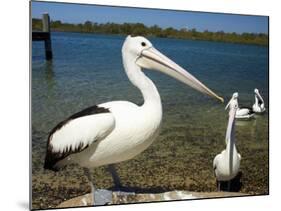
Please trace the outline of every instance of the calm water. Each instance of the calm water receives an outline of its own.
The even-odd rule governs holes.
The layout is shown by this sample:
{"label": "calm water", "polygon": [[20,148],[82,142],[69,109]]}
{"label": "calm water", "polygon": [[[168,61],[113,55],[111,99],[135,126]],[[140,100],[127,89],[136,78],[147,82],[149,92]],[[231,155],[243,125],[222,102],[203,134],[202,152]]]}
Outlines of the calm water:
{"label": "calm water", "polygon": [[[43,42],[32,42],[32,130],[33,152],[33,206],[43,208],[50,204],[48,198],[57,198],[64,194],[55,204],[78,193],[81,186],[87,184],[85,180],[79,182],[76,178],[83,174],[79,171],[73,176],[73,171],[67,169],[58,174],[44,171],[42,167],[47,136],[49,131],[59,122],[73,113],[92,105],[115,100],[126,100],[138,103],[143,101],[139,91],[130,84],[123,69],[121,55],[121,49],[125,36],[97,35],[73,33],[52,33],[53,61],[48,63],[44,59],[44,47]],[[223,148],[228,113],[224,111],[225,104],[221,104],[197,92],[175,80],[160,73],[148,70],[144,72],[154,81],[161,95],[164,111],[162,132],[153,145],[136,159],[116,165],[125,185],[142,188],[152,188],[156,187],[164,190],[183,189],[201,191],[216,191],[215,182],[212,170],[212,160]],[[259,46],[200,41],[171,39],[149,38],[156,48],[186,69],[218,94],[224,97],[227,104],[233,92],[238,91],[240,105],[251,106],[254,100],[253,89],[258,87],[268,109],[268,48]],[[236,135],[238,148],[242,156],[241,170],[243,174],[241,192],[260,194],[268,193],[268,112],[264,115],[258,116],[253,120],[245,122],[237,122]],[[94,172],[98,185],[102,188],[111,186],[112,181],[102,166]],[[65,174],[72,174],[73,181],[66,182]],[[61,190],[66,184],[71,188],[72,192]],[[79,183],[80,186],[71,187],[75,183]],[[63,177],[64,183],[57,182]],[[160,171],[159,164],[165,167]]]}

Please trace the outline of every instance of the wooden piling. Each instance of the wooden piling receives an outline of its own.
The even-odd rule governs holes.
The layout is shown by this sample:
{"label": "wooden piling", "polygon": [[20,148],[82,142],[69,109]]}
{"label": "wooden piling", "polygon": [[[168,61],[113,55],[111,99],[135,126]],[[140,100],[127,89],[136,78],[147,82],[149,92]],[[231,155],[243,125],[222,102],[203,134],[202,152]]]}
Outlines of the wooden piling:
{"label": "wooden piling", "polygon": [[50,26],[50,18],[48,13],[44,13],[42,16],[42,23],[43,27],[42,28],[42,32],[32,32],[32,41],[44,41],[45,47],[45,56],[46,60],[51,60],[53,56],[52,53],[51,37]]}
{"label": "wooden piling", "polygon": [[52,58],[52,48],[51,44],[50,27],[50,19],[49,14],[45,13],[45,15],[44,13],[42,18],[43,26],[43,32],[47,32],[49,34],[48,39],[45,39],[45,54],[46,60],[51,60]]}
{"label": "wooden piling", "polygon": [[44,13],[42,16],[42,27],[43,25],[42,30],[44,32],[50,32],[50,19],[48,13]]}

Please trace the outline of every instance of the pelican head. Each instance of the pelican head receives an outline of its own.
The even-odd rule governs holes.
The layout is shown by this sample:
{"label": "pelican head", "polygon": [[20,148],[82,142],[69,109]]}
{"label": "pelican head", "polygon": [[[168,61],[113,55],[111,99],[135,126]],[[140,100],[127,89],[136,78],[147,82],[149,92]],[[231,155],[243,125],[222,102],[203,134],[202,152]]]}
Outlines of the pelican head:
{"label": "pelican head", "polygon": [[233,93],[232,99],[233,98],[234,99],[238,99],[238,95],[239,96],[238,92],[237,92]]}
{"label": "pelican head", "polygon": [[238,108],[238,95],[239,97],[238,92],[234,92],[236,93],[233,93],[232,97],[228,103],[225,108],[225,111],[229,106],[231,110],[233,108]]}
{"label": "pelican head", "polygon": [[222,102],[224,101],[222,97],[220,97],[212,91],[192,75],[185,70],[167,57],[154,48],[151,42],[145,38],[140,36],[132,37],[129,35],[126,39],[124,43],[122,48],[122,52],[125,53],[130,54],[130,58],[134,60],[135,64],[142,68],[156,70],[166,74],[178,80],[200,92],[206,94],[219,100]]}
{"label": "pelican head", "polygon": [[260,104],[264,104],[264,101],[261,95],[260,94],[258,89],[256,87],[254,90],[255,95],[258,99],[257,103]]}

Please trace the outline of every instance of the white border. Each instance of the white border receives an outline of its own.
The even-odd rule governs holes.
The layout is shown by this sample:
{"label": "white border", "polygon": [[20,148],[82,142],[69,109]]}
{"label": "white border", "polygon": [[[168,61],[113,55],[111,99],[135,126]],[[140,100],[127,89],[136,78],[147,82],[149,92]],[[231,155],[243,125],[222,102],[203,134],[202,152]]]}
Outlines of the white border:
{"label": "white border", "polygon": [[[0,87],[1,122],[0,157],[1,165],[0,176],[1,210],[28,210],[29,174],[28,164],[29,116],[29,29],[29,2],[26,0],[12,0],[2,2],[0,15],[1,27],[0,51],[1,55],[0,63],[1,77]],[[279,200],[280,174],[280,155],[279,151],[281,139],[280,140],[278,130],[281,127],[279,122],[280,116],[280,74],[281,70],[280,63],[280,13],[278,1],[270,0],[181,0],[166,1],[160,0],[149,1],[145,0],[67,0],[68,2],[100,4],[105,5],[115,5],[154,8],[201,11],[245,14],[270,15],[270,127],[270,196],[264,196],[226,199],[216,199],[192,201],[154,203],[134,205],[126,205],[106,207],[77,209],[67,209],[73,211],[94,209],[103,210],[128,210],[158,209],[169,210],[173,209],[186,210],[235,210],[242,210],[249,209],[257,211],[262,210],[273,209],[280,206]]]}

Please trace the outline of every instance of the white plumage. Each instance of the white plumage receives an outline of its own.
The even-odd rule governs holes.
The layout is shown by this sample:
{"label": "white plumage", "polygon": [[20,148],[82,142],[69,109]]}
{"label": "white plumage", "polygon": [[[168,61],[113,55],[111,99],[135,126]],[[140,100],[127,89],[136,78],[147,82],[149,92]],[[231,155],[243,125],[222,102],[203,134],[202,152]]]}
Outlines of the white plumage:
{"label": "white plumage", "polygon": [[73,160],[79,160],[79,165],[90,168],[113,163],[116,163],[130,159],[134,157],[146,149],[150,145],[151,145],[159,130],[162,118],[162,112],[161,108],[155,111],[152,116],[149,116],[151,109],[145,105],[140,107],[132,103],[123,101],[118,101],[99,105],[109,109],[113,117],[114,115],[115,126],[113,130],[104,138],[94,146],[89,148],[89,150],[73,156]]}
{"label": "white plumage", "polygon": [[[240,163],[241,157],[237,150],[235,143],[235,117],[238,107],[238,105],[237,98],[232,98],[229,103],[228,105],[230,109],[229,113],[229,117],[225,140],[226,146],[225,150],[224,150],[214,158],[213,165],[214,170],[216,178],[218,182],[219,185],[221,181],[229,181],[235,177],[238,173],[240,167]],[[220,190],[220,185],[219,188]]]}
{"label": "white plumage", "polygon": [[266,109],[265,108],[264,100],[263,99],[261,95],[260,94],[258,89],[256,89],[254,90],[255,96],[255,102],[252,107],[254,112],[257,113],[264,113]]}
{"label": "white plumage", "polygon": [[112,131],[115,126],[115,121],[114,116],[110,113],[102,113],[104,114],[99,114],[80,117],[74,121],[71,121],[64,126],[57,132],[53,134],[51,139],[51,143],[50,143],[52,147],[54,152],[64,152],[68,149],[75,151],[79,146],[82,142],[83,146],[84,147],[91,144],[96,140],[102,139],[106,136]]}

